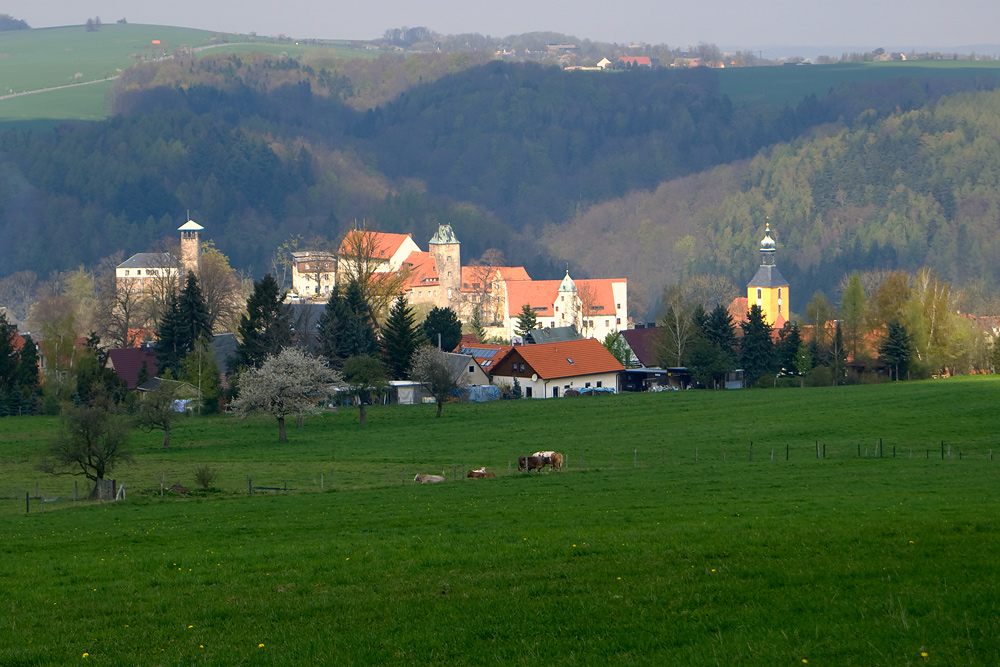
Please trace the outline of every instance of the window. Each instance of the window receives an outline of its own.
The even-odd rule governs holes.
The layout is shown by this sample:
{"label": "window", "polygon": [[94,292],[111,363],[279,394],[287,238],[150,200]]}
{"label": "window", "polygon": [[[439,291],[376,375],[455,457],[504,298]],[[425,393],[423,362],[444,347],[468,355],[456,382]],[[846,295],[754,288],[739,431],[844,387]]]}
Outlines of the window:
{"label": "window", "polygon": [[532,398],[532,387],[526,387],[525,390],[525,397],[528,398]]}
{"label": "window", "polygon": [[779,302],[778,307],[778,313],[781,314],[781,305]]}
{"label": "window", "polygon": [[559,306],[556,306],[555,308],[555,312],[559,312]]}
{"label": "window", "polygon": [[616,324],[619,325],[621,324],[621,318],[616,318]]}
{"label": "window", "polygon": [[616,309],[621,309],[621,304],[619,303],[616,304]]}
{"label": "window", "polygon": [[559,395],[559,389],[557,386],[552,388],[552,397],[558,397]]}
{"label": "window", "polygon": [[602,387],[602,381],[597,381],[595,386],[599,388]]}
{"label": "window", "polygon": [[610,322],[607,318],[605,321],[605,325],[603,326],[607,327],[610,326]]}
{"label": "window", "polygon": [[129,275],[129,271],[127,268],[125,271],[125,276],[128,277]]}
{"label": "window", "polygon": [[585,388],[589,388],[591,385],[591,383],[589,382],[585,382]]}
{"label": "window", "polygon": [[475,372],[474,371],[474,366],[470,365],[468,368],[468,372],[471,373]]}
{"label": "window", "polygon": [[759,301],[762,297],[762,291],[759,287],[757,290],[757,297],[756,297]]}
{"label": "window", "polygon": [[781,288],[778,288],[777,295],[777,296],[780,301],[781,297]]}

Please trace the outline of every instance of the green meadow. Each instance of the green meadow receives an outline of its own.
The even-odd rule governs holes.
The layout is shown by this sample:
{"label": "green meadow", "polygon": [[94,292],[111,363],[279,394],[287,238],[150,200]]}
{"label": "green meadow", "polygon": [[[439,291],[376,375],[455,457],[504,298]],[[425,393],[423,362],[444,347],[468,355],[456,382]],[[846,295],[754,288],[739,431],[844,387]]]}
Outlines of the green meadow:
{"label": "green meadow", "polygon": [[[447,406],[438,421],[433,406],[373,406],[362,428],[352,408],[308,419],[279,445],[274,420],[235,421],[226,416],[185,419],[174,432],[172,450],[162,451],[160,434],[135,434],[136,462],[115,472],[129,499],[116,503],[72,502],[73,481],[41,475],[34,468],[59,423],[53,418],[0,419],[0,602],[5,612],[0,637],[0,664],[9,665],[371,664],[531,664],[988,665],[1000,654],[1000,541],[997,409],[1000,381],[992,377],[822,389],[661,394]],[[508,474],[508,462],[537,449],[563,450],[568,463],[562,472]],[[219,473],[211,491],[196,490],[193,470],[206,464]],[[422,486],[410,480],[415,473],[446,473],[447,483]],[[464,470],[485,465],[497,479],[465,480]],[[159,492],[163,477],[192,489],[189,495]],[[290,489],[247,493],[247,476],[255,485]]]}
{"label": "green meadow", "polygon": [[1000,78],[1000,61],[939,60],[917,60],[899,62],[788,66],[726,69],[717,71],[721,91],[737,104],[796,105],[812,94],[821,99],[841,85],[856,85],[907,78],[976,78],[994,80]]}
{"label": "green meadow", "polygon": [[99,30],[88,33],[83,25],[0,33],[0,97],[27,91],[44,91],[0,100],[0,121],[22,121],[36,119],[63,120],[99,120],[107,117],[110,111],[108,96],[111,89],[111,79],[136,62],[137,56],[150,57],[152,40],[159,40],[168,53],[179,47],[195,48],[198,54],[258,51],[275,55],[285,53],[294,57],[314,52],[344,57],[371,56],[365,52],[349,48],[348,43],[340,41],[304,44],[269,41],[267,37],[224,36],[228,43],[219,43],[210,31],[179,27],[120,23],[104,23]]}

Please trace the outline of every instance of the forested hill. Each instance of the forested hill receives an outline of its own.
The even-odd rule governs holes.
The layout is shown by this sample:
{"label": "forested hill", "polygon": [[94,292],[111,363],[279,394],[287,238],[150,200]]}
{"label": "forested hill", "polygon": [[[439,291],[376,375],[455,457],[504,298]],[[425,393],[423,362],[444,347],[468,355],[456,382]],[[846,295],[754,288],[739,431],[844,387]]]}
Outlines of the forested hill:
{"label": "forested hill", "polygon": [[[0,276],[27,268],[40,274],[93,263],[117,249],[135,253],[174,233],[189,213],[236,265],[262,274],[275,247],[291,235],[336,237],[361,218],[385,231],[411,232],[423,246],[439,222],[451,222],[469,259],[494,246],[538,277],[549,277],[565,258],[579,274],[592,273],[583,253],[566,253],[541,232],[572,228],[576,215],[592,204],[656,188],[659,184],[753,156],[762,149],[795,139],[811,128],[830,127],[829,165],[807,183],[837,205],[811,201],[805,206],[776,186],[789,166],[769,177],[767,165],[806,144],[795,143],[753,159],[759,186],[742,181],[712,195],[718,207],[698,215],[696,242],[683,244],[687,269],[722,270],[741,277],[759,237],[759,209],[788,222],[788,237],[779,238],[805,276],[821,276],[833,259],[798,255],[813,247],[804,225],[824,227],[848,206],[881,206],[897,185],[861,189],[829,184],[829,179],[858,176],[856,164],[837,172],[838,152],[857,144],[866,180],[888,154],[866,152],[895,110],[917,110],[945,93],[997,85],[994,79],[901,80],[844,89],[785,108],[735,106],[719,92],[715,73],[704,69],[688,71],[571,72],[529,64],[490,63],[442,75],[454,62],[433,59],[427,82],[412,87],[394,101],[366,112],[356,110],[358,75],[336,66],[306,67],[291,59],[229,56],[145,66],[121,78],[115,117],[105,122],[62,126],[54,130],[0,135],[0,233],[8,241],[0,252]],[[636,274],[628,253],[637,243],[625,220],[608,220],[617,242],[600,245],[613,266],[637,284],[662,279]],[[942,183],[929,176],[911,191],[942,194]],[[957,191],[952,204],[942,203],[942,220],[963,211]],[[580,244],[597,244],[592,235],[576,234]],[[802,174],[785,175],[802,189]],[[663,245],[663,264],[676,247]],[[789,244],[800,226],[801,245]],[[883,226],[873,215],[872,231]]]}
{"label": "forested hill", "polygon": [[[555,257],[576,257],[585,271],[600,274],[617,265],[625,267],[628,279],[647,281],[637,285],[636,296],[655,304],[657,286],[700,274],[722,275],[738,286],[744,286],[759,262],[758,245],[765,222],[770,222],[778,245],[778,265],[792,286],[792,312],[802,313],[817,289],[838,301],[840,281],[853,270],[905,270],[912,274],[925,265],[956,287],[969,287],[968,293],[996,292],[1000,279],[1000,145],[1000,91],[951,95],[917,110],[895,113],[880,120],[873,112],[860,116],[852,127],[829,125],[810,136],[766,150],[748,162],[730,165],[596,205],[561,227],[548,230],[545,243]],[[965,301],[963,308],[976,309],[977,303]]]}

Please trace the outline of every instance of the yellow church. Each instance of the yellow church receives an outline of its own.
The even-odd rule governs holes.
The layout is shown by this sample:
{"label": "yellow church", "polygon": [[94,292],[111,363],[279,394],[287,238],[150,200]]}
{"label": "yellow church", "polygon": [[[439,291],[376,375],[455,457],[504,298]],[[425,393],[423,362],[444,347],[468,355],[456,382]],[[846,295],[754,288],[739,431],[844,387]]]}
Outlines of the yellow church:
{"label": "yellow church", "polygon": [[747,285],[747,300],[748,308],[755,304],[761,307],[766,321],[775,329],[781,328],[787,320],[789,313],[789,284],[781,274],[775,264],[775,242],[771,235],[768,222],[765,228],[765,235],[760,245],[761,265],[754,276]]}

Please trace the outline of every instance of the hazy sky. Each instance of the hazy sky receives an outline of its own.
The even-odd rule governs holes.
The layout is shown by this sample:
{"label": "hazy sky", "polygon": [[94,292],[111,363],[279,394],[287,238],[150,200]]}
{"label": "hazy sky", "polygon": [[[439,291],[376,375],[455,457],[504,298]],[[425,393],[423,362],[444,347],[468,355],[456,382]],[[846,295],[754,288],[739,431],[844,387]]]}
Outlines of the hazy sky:
{"label": "hazy sky", "polygon": [[536,31],[552,31],[600,41],[664,43],[676,48],[707,41],[726,48],[757,48],[772,45],[825,46],[901,49],[908,47],[950,47],[1000,43],[1000,3],[996,0],[964,0],[953,4],[940,0],[720,0],[699,3],[663,0],[627,0],[619,2],[511,0],[484,2],[480,0],[366,0],[322,2],[315,0],[169,0],[136,2],[131,0],[7,0],[0,9],[37,27],[81,24],[94,15],[109,23],[123,17],[132,23],[165,24],[221,31],[338,39],[370,39],[381,36],[386,28],[424,26],[443,34],[474,32],[496,36]]}

